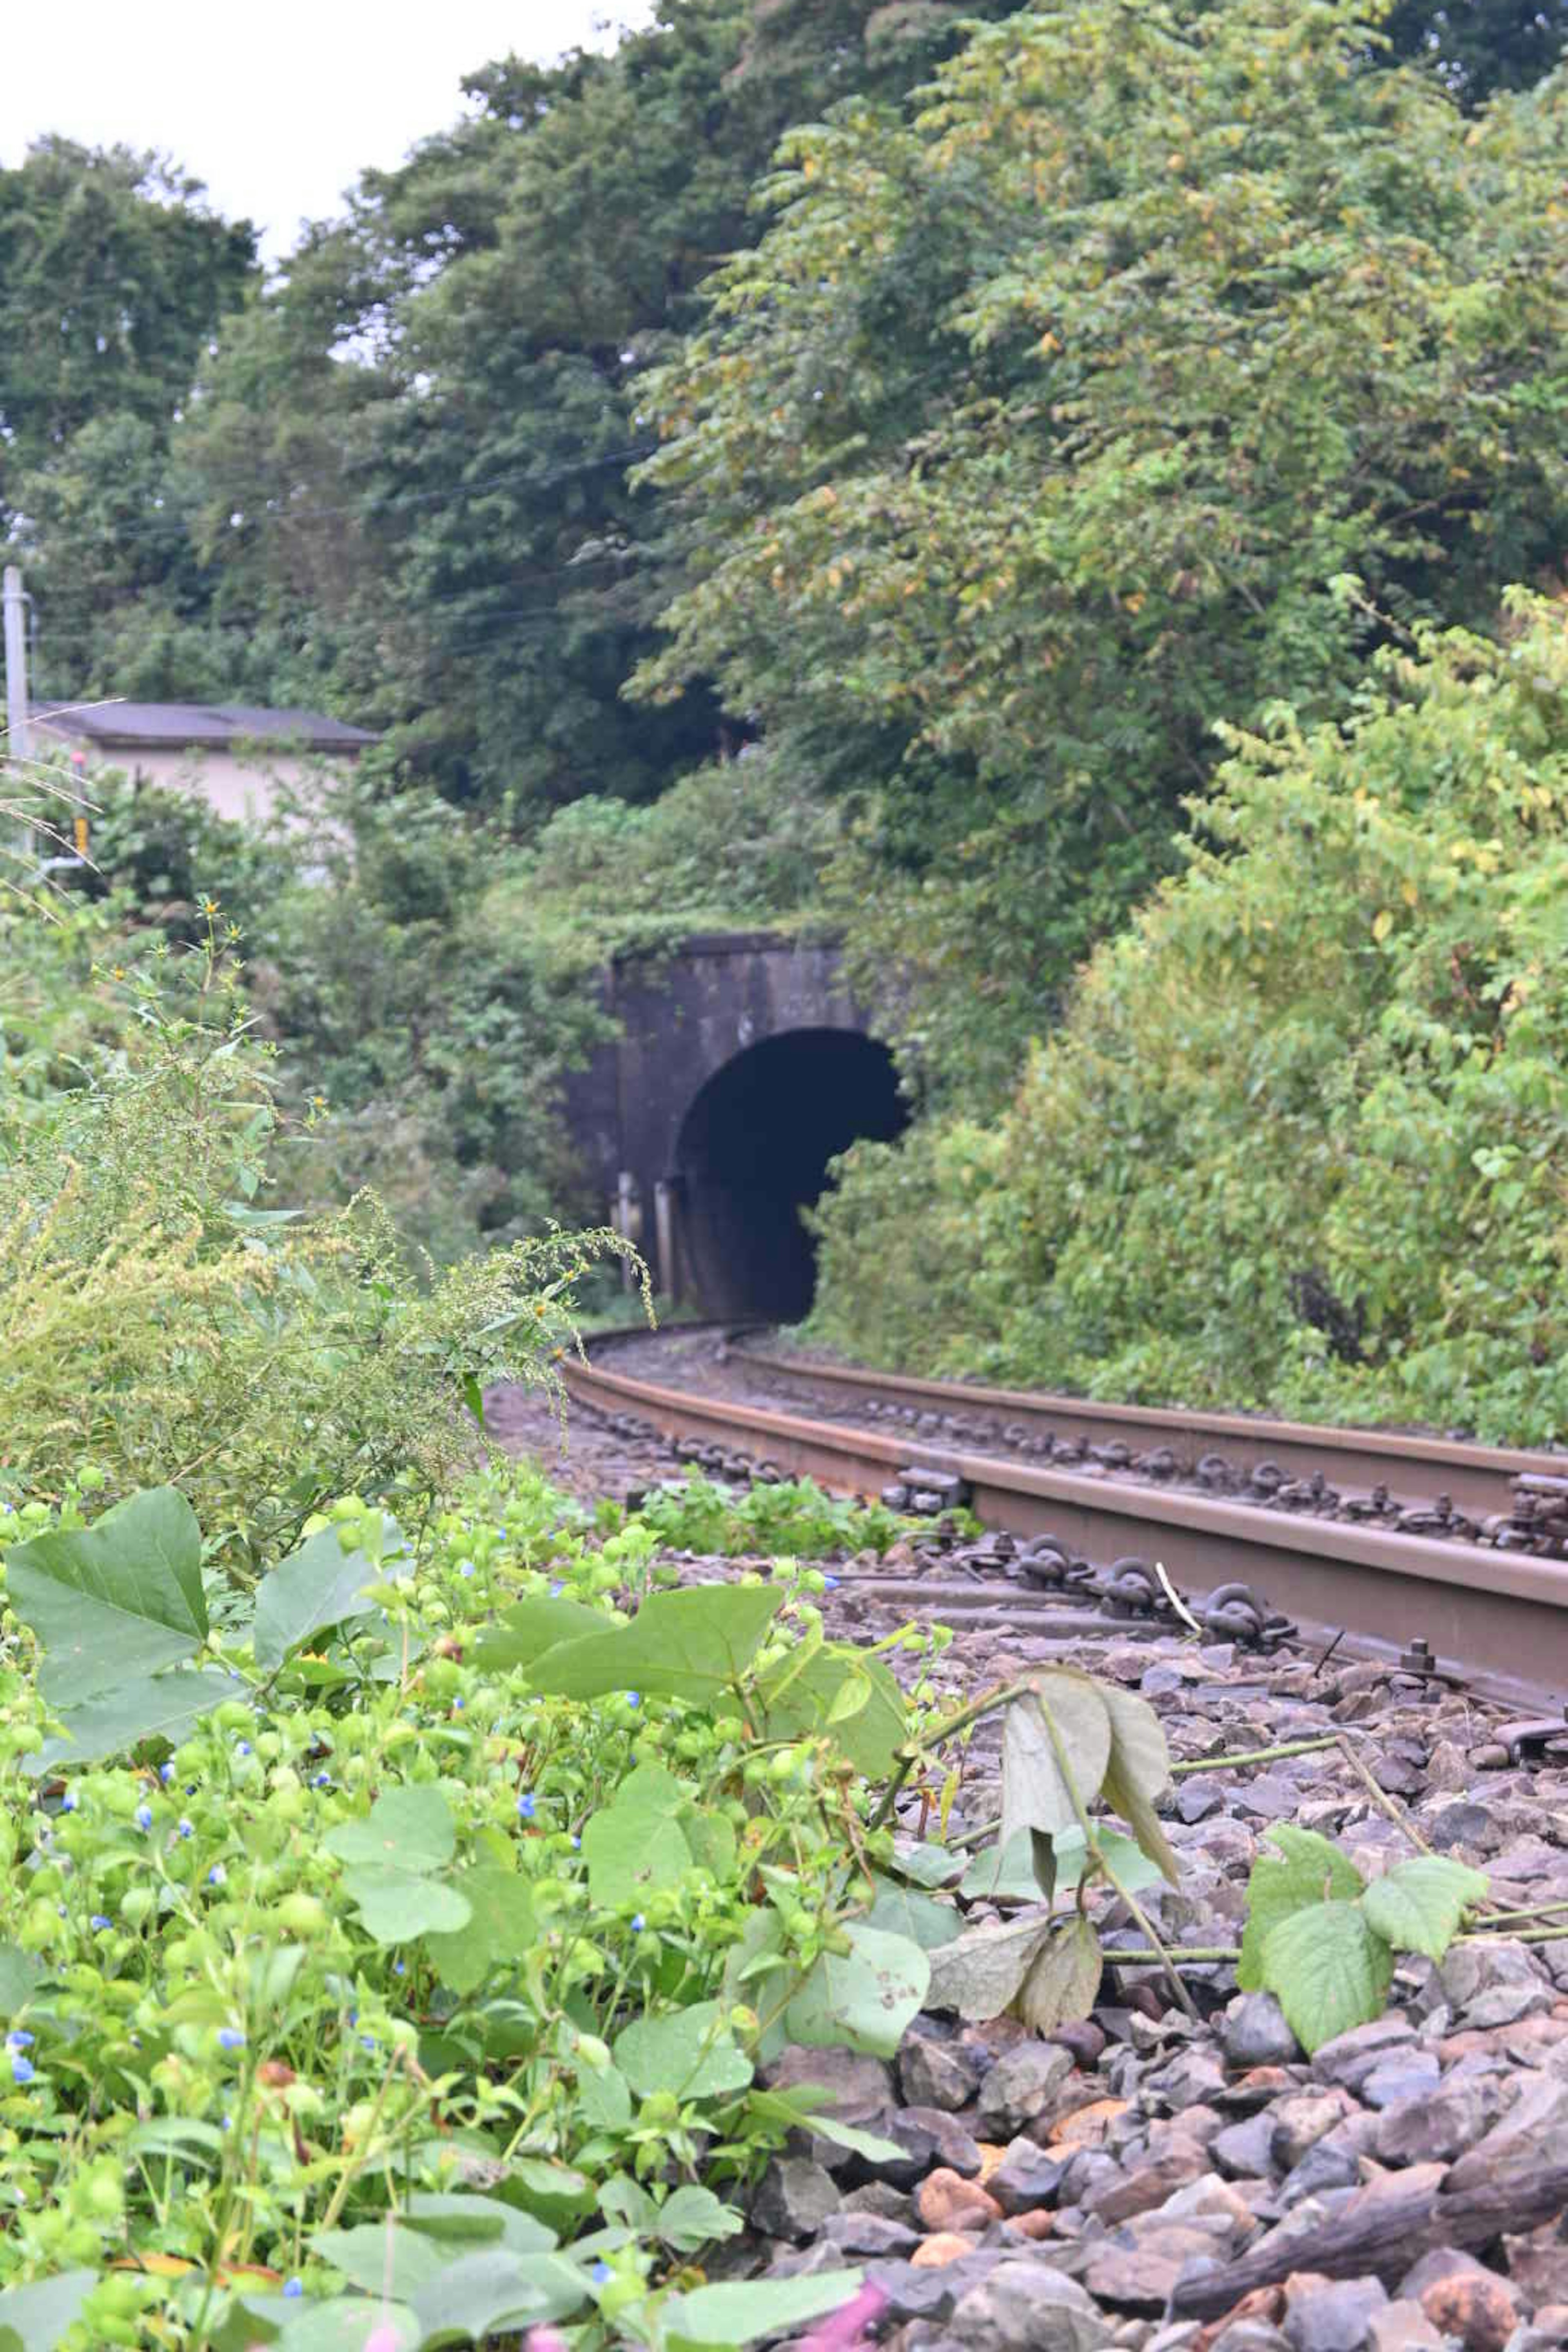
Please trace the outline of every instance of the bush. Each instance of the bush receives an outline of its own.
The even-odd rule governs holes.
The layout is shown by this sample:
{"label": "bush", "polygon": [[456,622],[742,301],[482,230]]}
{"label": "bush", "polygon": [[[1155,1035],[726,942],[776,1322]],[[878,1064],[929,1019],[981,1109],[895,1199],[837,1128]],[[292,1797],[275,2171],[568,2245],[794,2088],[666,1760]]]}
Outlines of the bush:
{"label": "bush", "polygon": [[[1489,1438],[1540,1443],[1568,1429],[1563,1153],[1568,1093],[1568,609],[1515,592],[1501,642],[1435,629],[1383,656],[1350,727],[1303,733],[1282,707],[1261,735],[1235,732],[1215,794],[1193,811],[1206,837],[1129,930],[1093,957],[1059,1034],[1034,1052],[1011,1108],[980,1156],[962,1128],[850,1160],[822,1213],[827,1283],[815,1328],[847,1342],[867,1331],[905,1364],[1156,1400],[1464,1424]],[[944,1309],[961,1286],[969,1299],[950,1337]],[[935,1260],[938,1288],[929,1307],[918,1268]]]}

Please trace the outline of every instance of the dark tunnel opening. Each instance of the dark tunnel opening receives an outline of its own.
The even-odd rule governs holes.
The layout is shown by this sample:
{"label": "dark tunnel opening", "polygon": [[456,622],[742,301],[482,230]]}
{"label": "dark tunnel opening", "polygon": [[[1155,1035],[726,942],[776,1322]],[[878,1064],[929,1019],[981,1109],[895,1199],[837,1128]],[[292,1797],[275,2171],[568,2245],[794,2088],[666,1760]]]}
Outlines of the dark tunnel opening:
{"label": "dark tunnel opening", "polygon": [[799,1212],[820,1198],[830,1159],[858,1139],[890,1139],[906,1126],[910,1111],[899,1090],[892,1055],[881,1043],[849,1030],[808,1029],[784,1033],[742,1051],[715,1073],[694,1097],[676,1144],[683,1237],[691,1283],[707,1314],[793,1323],[808,1312],[816,1287],[816,1250]]}

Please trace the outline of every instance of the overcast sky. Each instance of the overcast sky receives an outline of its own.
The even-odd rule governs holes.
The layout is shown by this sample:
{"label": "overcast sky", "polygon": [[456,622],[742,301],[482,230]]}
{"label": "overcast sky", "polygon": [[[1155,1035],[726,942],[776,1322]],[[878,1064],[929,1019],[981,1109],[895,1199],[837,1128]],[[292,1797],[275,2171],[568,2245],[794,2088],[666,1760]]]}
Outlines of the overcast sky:
{"label": "overcast sky", "polygon": [[462,74],[508,50],[545,60],[577,44],[606,44],[605,26],[646,21],[648,0],[273,0],[266,8],[217,0],[0,0],[0,163],[16,164],[36,137],[56,131],[89,145],[126,144],[167,152],[206,184],[214,205],[229,217],[249,215],[264,232],[264,254],[274,261],[293,246],[301,219],[330,215],[362,168],[395,165],[418,139],[447,125],[460,112]]}

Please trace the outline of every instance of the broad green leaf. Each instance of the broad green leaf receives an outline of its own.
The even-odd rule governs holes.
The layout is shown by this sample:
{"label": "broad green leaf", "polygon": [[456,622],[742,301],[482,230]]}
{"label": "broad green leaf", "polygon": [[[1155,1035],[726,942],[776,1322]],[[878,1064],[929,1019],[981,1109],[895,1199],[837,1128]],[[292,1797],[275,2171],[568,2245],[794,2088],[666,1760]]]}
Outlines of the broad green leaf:
{"label": "broad green leaf", "polygon": [[46,1974],[42,1964],[14,1943],[0,1943],[0,2019],[11,2019],[30,1999]]}
{"label": "broad green leaf", "polygon": [[374,1801],[367,1819],[344,1822],[329,1832],[321,1842],[328,1853],[345,1864],[381,1865],[411,1874],[434,1873],[450,1862],[456,1847],[456,1829],[449,1808],[439,1790],[427,1784],[392,1788]]}
{"label": "broad green leaf", "polygon": [[[769,1741],[815,1734],[828,1735],[843,1756],[865,1777],[878,1780],[889,1774],[907,1731],[906,1711],[900,1687],[883,1662],[837,1645],[827,1645],[796,1673],[786,1664],[759,1691],[763,1714],[759,1735]],[[868,1704],[847,1720],[828,1725],[833,1703],[847,1674],[853,1672],[868,1675],[873,1687]]]}
{"label": "broad green leaf", "polygon": [[712,1585],[650,1593],[629,1625],[561,1643],[537,1662],[529,1677],[534,1690],[580,1699],[627,1690],[705,1703],[712,1701],[738,1679],[763,1640],[783,1601],[782,1591],[769,1586]]}
{"label": "broad green leaf", "polygon": [[717,1880],[727,1881],[734,1874],[738,1844],[733,1825],[726,1816],[689,1802],[682,1805],[677,1818],[695,1864],[710,1872]]}
{"label": "broad green leaf", "polygon": [[664,2091],[688,2100],[743,2089],[752,2081],[752,2063],[736,2045],[722,2022],[725,2012],[719,2000],[708,2000],[664,2015],[646,2016],[625,2027],[613,2045],[616,2063],[639,2098]]}
{"label": "broad green leaf", "polygon": [[1361,1902],[1334,1899],[1298,1908],[1273,1927],[1261,1948],[1262,1988],[1273,1992],[1303,2050],[1310,2056],[1322,2042],[1382,2015],[1394,1969],[1390,1946],[1372,1928]]}
{"label": "broad green leaf", "polygon": [[576,2073],[576,2109],[586,2123],[595,2130],[619,2131],[630,2123],[632,2112],[631,2091],[625,2076],[613,2064],[592,2067],[579,2063]]}
{"label": "broad green leaf", "polygon": [[560,2253],[517,2254],[500,2249],[475,2252],[445,2266],[438,2276],[413,2297],[413,2307],[425,2331],[420,2342],[426,2352],[436,2347],[468,2339],[479,2345],[494,2336],[552,2319],[571,2316],[589,2300],[584,2273]]}
{"label": "broad green leaf", "polygon": [[952,1941],[963,1932],[963,1918],[955,1907],[917,1889],[879,1876],[874,1878],[875,1898],[866,1918],[867,1926],[912,1940],[928,1951]]}
{"label": "broad green leaf", "polygon": [[591,2210],[595,2201],[594,2189],[584,2174],[564,2164],[545,2158],[523,2158],[514,2160],[496,2193],[553,2228],[570,2230],[577,2217]]}
{"label": "broad green leaf", "polygon": [[0,2352],[53,2352],[69,2327],[77,2322],[87,2295],[99,2282],[96,2270],[75,2269],[27,2284],[11,2287],[0,2294]]}
{"label": "broad green leaf", "polygon": [[743,2216],[705,2188],[688,2185],[677,2188],[658,2210],[652,2231],[665,2243],[680,2252],[692,2252],[704,2244],[739,2235],[744,2226]]}
{"label": "broad green leaf", "polygon": [[468,1898],[453,1886],[418,1872],[404,1872],[394,1867],[368,1866],[345,1871],[342,1883],[344,1893],[356,1906],[362,1926],[374,1940],[385,1946],[408,1941],[428,1935],[451,1936],[468,1927],[472,1914]]}
{"label": "broad green leaf", "polygon": [[156,1738],[176,1745],[200,1719],[235,1694],[236,1685],[219,1669],[176,1669],[154,1676],[138,1676],[116,1689],[103,1691],[79,1705],[58,1710],[63,1733],[47,1738],[40,1748],[24,1759],[24,1769],[32,1778],[50,1769],[128,1755],[144,1741]]}
{"label": "broad green leaf", "polygon": [[174,2157],[181,2161],[220,2164],[226,2143],[226,2136],[217,2125],[192,2118],[153,2118],[137,2125],[121,2144],[131,2153]]}
{"label": "broad green leaf", "polygon": [[1367,1886],[1361,1904],[1373,1930],[1396,1949],[1417,1952],[1439,1963],[1458,1928],[1464,1910],[1486,1899],[1489,1883],[1487,1874],[1442,1855],[1418,1856],[1399,1864]]}
{"label": "broad green leaf", "polygon": [[674,1812],[689,1802],[690,1790],[663,1766],[645,1762],[636,1766],[616,1787],[614,1802],[616,1809]]}
{"label": "broad green leaf", "polygon": [[497,1624],[482,1631],[468,1648],[468,1661],[486,1672],[500,1673],[528,1664],[556,1645],[613,1629],[613,1621],[603,1612],[564,1598],[542,1596],[525,1598],[504,1610]]}
{"label": "broad green leaf", "polygon": [[477,1989],[493,1969],[517,1962],[531,1943],[536,1930],[530,1884],[517,1873],[492,1864],[460,1872],[449,1884],[469,1905],[471,1916],[459,1934],[426,1933],[426,1948],[443,1982],[454,1992],[464,1995]]}
{"label": "broad green leaf", "polygon": [[1365,1881],[1338,1848],[1320,1834],[1283,1822],[1271,1825],[1264,1833],[1264,1842],[1275,1847],[1282,1860],[1261,1852],[1249,1873],[1247,1916],[1237,1981],[1243,1990],[1262,1990],[1268,1983],[1262,1962],[1263,1948],[1275,1927],[1300,1911],[1329,1899],[1352,1901],[1363,1892]]}
{"label": "broad green leaf", "polygon": [[519,2254],[552,2251],[557,2243],[555,2233],[530,2214],[520,2211],[498,2199],[475,2193],[420,2191],[409,2195],[400,2219],[410,2228],[435,2241],[465,2244],[495,2243]]}
{"label": "broad green leaf", "polygon": [[208,1621],[201,1583],[201,1533],[190,1506],[175,1489],[165,1487],[142,1491],[115,1506],[87,1529],[53,1528],[6,1550],[7,1598],[14,1612],[32,1629],[46,1654],[39,1682],[50,1706],[61,1710],[151,1675],[193,1654],[207,1635]]}
{"label": "broad green leaf", "polygon": [[1016,1997],[1012,2011],[1035,2033],[1047,2034],[1060,2025],[1087,2018],[1095,2004],[1102,1971],[1102,1953],[1093,1923],[1075,1913],[1043,1943]]}
{"label": "broad green leaf", "polygon": [[625,1809],[618,1803],[590,1817],[582,1832],[582,1851],[587,1865],[589,1894],[595,1905],[615,1907],[637,1901],[654,1891],[673,1886],[692,1864],[691,1853],[680,1826],[673,1817],[660,1817],[639,1807]]}
{"label": "broad green leaf", "polygon": [[1111,1720],[1099,1688],[1083,1676],[1047,1673],[1036,1678],[1032,1696],[1014,1701],[1005,1712],[1002,1748],[1002,1842],[1005,1846],[1020,1830],[1038,1829],[1052,1836],[1078,1824],[1078,1809],[1060,1769],[1043,1710],[1047,1709],[1070,1771],[1079,1802],[1087,1810],[1100,1789],[1111,1751]]}
{"label": "broad green leaf", "polygon": [[931,1959],[912,1939],[855,1922],[845,1930],[851,1948],[848,1953],[823,1952],[789,2003],[784,2022],[790,2040],[809,2045],[842,2045],[889,2059],[896,2053],[904,2032],[925,2000],[931,1975]]}
{"label": "broad green leaf", "polygon": [[346,2277],[352,2285],[371,2295],[387,2294],[398,2301],[408,2301],[421,2285],[435,2278],[452,2264],[452,2253],[435,2238],[390,2220],[351,2228],[320,2231],[310,2240],[313,2253]]}
{"label": "broad green leaf", "polygon": [[420,2321],[407,2305],[353,2295],[334,2297],[321,2303],[290,2306],[300,2315],[290,2318],[278,2340],[280,2352],[362,2352],[373,2329],[381,2329],[398,2352],[416,2352],[426,2339]]}
{"label": "broad green leaf", "polygon": [[928,2003],[934,2010],[953,2010],[968,2022],[987,2021],[1009,2011],[1051,1928],[1049,1916],[1042,1911],[1002,1926],[989,1924],[967,1929],[960,1937],[931,1953]]}
{"label": "broad green leaf", "polygon": [[268,1573],[258,1590],[252,1651],[257,1665],[267,1672],[278,1667],[291,1651],[318,1633],[374,1612],[377,1604],[363,1595],[364,1585],[384,1581],[388,1570],[358,1549],[344,1553],[336,1526],[330,1526],[310,1538]]}
{"label": "broad green leaf", "polygon": [[621,2173],[614,2176],[600,2188],[598,2200],[601,2211],[613,2221],[622,2222],[637,2235],[651,2234],[657,2222],[659,2209],[649,2191],[630,2176]]}
{"label": "broad green leaf", "polygon": [[964,1876],[964,1858],[961,1852],[933,1842],[910,1841],[898,1845],[889,1867],[892,1874],[931,1890],[954,1885]]}
{"label": "broad green leaf", "polygon": [[668,2301],[662,2315],[667,2352],[729,2352],[764,2335],[794,2329],[807,2321],[841,2308],[858,2291],[862,2273],[847,2268],[804,2277],[723,2283],[704,2286]]}
{"label": "broad green leaf", "polygon": [[[965,1872],[958,1892],[968,1900],[984,1899],[1037,1904],[1041,1894],[1031,1864],[1029,1832],[1018,1832],[1005,1845],[998,1844],[976,1855]],[[1107,1827],[1097,1829],[1097,1842],[1111,1865],[1121,1886],[1134,1892],[1160,1881],[1163,1874],[1132,1839]],[[1056,1890],[1058,1894],[1076,1888],[1083,1877],[1088,1848],[1080,1832],[1074,1830],[1057,1834],[1051,1841],[1056,1861]]]}
{"label": "broad green leaf", "polygon": [[[845,2123],[829,2111],[816,2111],[803,2118],[805,2127],[873,2163],[899,2162],[907,2153],[897,2143],[860,2126]],[[792,2085],[789,2099],[795,2103],[801,2085]]]}

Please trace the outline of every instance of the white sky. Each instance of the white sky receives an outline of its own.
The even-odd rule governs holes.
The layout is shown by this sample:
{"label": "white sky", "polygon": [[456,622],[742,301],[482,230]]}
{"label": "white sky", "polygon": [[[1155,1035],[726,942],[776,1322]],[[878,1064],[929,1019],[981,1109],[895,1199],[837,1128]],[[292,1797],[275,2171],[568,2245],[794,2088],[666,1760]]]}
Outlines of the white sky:
{"label": "white sky", "polygon": [[263,253],[275,261],[293,247],[300,220],[331,215],[361,169],[397,164],[413,144],[459,115],[462,74],[510,50],[545,61],[577,45],[608,46],[615,26],[647,21],[649,0],[0,0],[0,163],[17,164],[33,140],[53,131],[89,145],[125,144],[164,151],[207,184],[212,203],[228,217],[250,216],[264,232]]}

